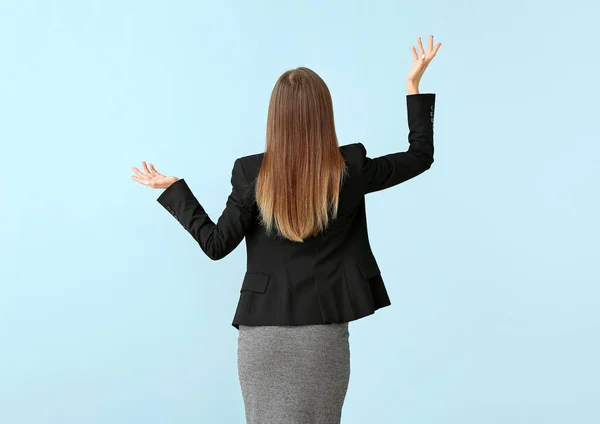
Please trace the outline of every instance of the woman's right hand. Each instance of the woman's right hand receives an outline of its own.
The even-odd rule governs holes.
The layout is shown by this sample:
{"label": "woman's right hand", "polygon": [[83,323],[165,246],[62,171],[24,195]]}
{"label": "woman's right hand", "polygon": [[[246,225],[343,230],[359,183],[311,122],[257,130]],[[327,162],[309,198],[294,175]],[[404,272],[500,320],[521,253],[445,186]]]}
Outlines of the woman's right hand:
{"label": "woman's right hand", "polygon": [[175,182],[179,180],[179,178],[172,176],[166,176],[158,172],[155,168],[151,162],[148,167],[145,161],[142,161],[142,165],[144,172],[135,167],[131,169],[137,174],[130,177],[141,184],[146,185],[153,188],[161,189],[165,189],[171,186]]}
{"label": "woman's right hand", "polygon": [[407,86],[408,94],[417,94],[419,93],[418,89],[421,78],[427,67],[441,46],[441,43],[437,43],[437,45],[433,46],[434,39],[433,35],[429,35],[428,49],[426,53],[422,44],[421,37],[418,37],[417,42],[419,49],[418,55],[415,46],[412,46],[412,49],[414,61],[407,77]]}

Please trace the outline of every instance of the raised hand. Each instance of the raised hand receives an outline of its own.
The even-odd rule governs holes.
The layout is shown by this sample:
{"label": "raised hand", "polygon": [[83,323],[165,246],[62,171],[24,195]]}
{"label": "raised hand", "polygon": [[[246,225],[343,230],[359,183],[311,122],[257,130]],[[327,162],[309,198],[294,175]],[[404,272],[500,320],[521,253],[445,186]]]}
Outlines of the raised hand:
{"label": "raised hand", "polygon": [[422,76],[431,61],[435,56],[441,46],[441,43],[437,43],[434,48],[434,36],[430,34],[428,42],[428,50],[425,52],[420,36],[417,40],[419,50],[418,54],[415,46],[412,46],[412,50],[414,61],[407,77],[407,87],[409,94],[418,94],[418,87]]}
{"label": "raised hand", "polygon": [[142,160],[142,165],[144,172],[135,167],[131,169],[137,174],[130,177],[141,184],[146,185],[153,188],[161,189],[165,189],[171,186],[174,182],[178,181],[178,178],[173,176],[166,176],[158,172],[155,168],[151,163],[147,166],[146,162]]}

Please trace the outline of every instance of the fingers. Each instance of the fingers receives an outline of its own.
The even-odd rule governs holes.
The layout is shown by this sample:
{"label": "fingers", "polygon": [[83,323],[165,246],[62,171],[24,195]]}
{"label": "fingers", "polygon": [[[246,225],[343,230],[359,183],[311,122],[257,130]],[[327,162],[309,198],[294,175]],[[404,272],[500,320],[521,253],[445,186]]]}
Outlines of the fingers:
{"label": "fingers", "polygon": [[161,174],[157,171],[152,163],[149,163],[149,168],[152,173],[152,174],[157,175],[163,176],[161,175],[163,174]]}
{"label": "fingers", "polygon": [[419,56],[422,57],[425,53],[422,42],[421,37],[418,37],[417,42],[419,49]]}
{"label": "fingers", "polygon": [[165,182],[166,177],[158,172],[152,163],[147,163],[143,160],[142,163],[143,171],[141,171],[136,167],[131,168],[136,175],[132,175],[131,179],[141,184],[146,185],[153,188],[159,188],[163,186]]}
{"label": "fingers", "polygon": [[144,169],[144,170],[146,173],[151,175],[151,173],[147,166],[146,162],[144,161],[142,161],[142,165]]}
{"label": "fingers", "polygon": [[415,61],[419,59],[424,59],[426,63],[434,57],[441,46],[442,43],[437,43],[434,47],[434,36],[430,35],[428,38],[428,48],[427,52],[425,52],[422,41],[421,37],[417,38],[418,53],[416,47],[412,45],[412,54]]}
{"label": "fingers", "polygon": [[143,173],[137,168],[136,167],[132,167],[132,169],[137,175],[140,179],[147,180],[151,177],[150,176]]}

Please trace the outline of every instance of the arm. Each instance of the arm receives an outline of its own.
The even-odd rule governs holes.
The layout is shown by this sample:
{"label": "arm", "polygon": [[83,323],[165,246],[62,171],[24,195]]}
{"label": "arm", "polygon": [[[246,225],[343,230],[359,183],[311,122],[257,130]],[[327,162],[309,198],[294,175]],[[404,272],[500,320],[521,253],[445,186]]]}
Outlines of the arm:
{"label": "arm", "polygon": [[414,61],[407,77],[407,106],[409,133],[408,137],[409,147],[407,151],[387,155],[371,159],[366,154],[366,150],[362,144],[363,165],[364,187],[365,194],[392,187],[416,176],[430,168],[434,160],[433,130],[435,94],[419,94],[419,84],[423,74],[441,46],[441,43],[433,44],[433,36],[429,36],[428,49],[425,53],[420,36],[417,40],[419,51],[413,46],[412,51]]}
{"label": "arm", "polygon": [[413,94],[407,96],[407,108],[409,132],[408,138],[409,146],[407,151],[389,154],[381,157],[369,158],[366,154],[366,150],[362,144],[364,158],[362,167],[365,184],[364,193],[369,193],[381,190],[397,185],[418,175],[430,168],[434,160],[433,129],[433,119],[435,99],[435,94]]}
{"label": "arm", "polygon": [[176,181],[159,196],[157,201],[179,221],[198,243],[206,255],[213,260],[221,259],[235,249],[240,243],[254,220],[251,197],[251,191],[246,181],[245,175],[241,161],[237,159],[233,167],[231,180],[232,188],[224,209],[216,224],[210,218],[189,188],[183,179]]}

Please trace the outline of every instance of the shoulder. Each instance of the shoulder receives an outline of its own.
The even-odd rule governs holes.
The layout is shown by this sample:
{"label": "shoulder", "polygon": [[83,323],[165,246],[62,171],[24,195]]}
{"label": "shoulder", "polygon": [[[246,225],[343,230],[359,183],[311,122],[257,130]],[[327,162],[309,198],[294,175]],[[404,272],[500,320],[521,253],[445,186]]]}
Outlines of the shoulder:
{"label": "shoulder", "polygon": [[260,153],[258,153],[250,155],[240,157],[236,160],[238,161],[244,166],[252,167],[253,166],[259,166],[262,162],[264,156],[264,152]]}
{"label": "shoulder", "polygon": [[341,152],[348,167],[358,167],[360,168],[363,164],[367,153],[366,149],[361,142],[340,146]]}
{"label": "shoulder", "polygon": [[253,181],[257,176],[264,156],[264,152],[255,154],[239,157],[235,160],[233,169],[235,174],[236,173],[243,177],[247,181]]}
{"label": "shoulder", "polygon": [[345,158],[347,156],[350,158],[354,158],[357,156],[365,156],[366,154],[366,149],[362,143],[358,142],[357,143],[349,144],[341,146],[340,145],[340,149]]}
{"label": "shoulder", "polygon": [[[238,169],[245,176],[248,181],[254,180],[258,174],[264,157],[264,152],[248,155],[237,158],[234,164],[234,169]],[[340,150],[348,166],[362,166],[366,155],[366,149],[362,143],[359,142],[340,146]]]}

